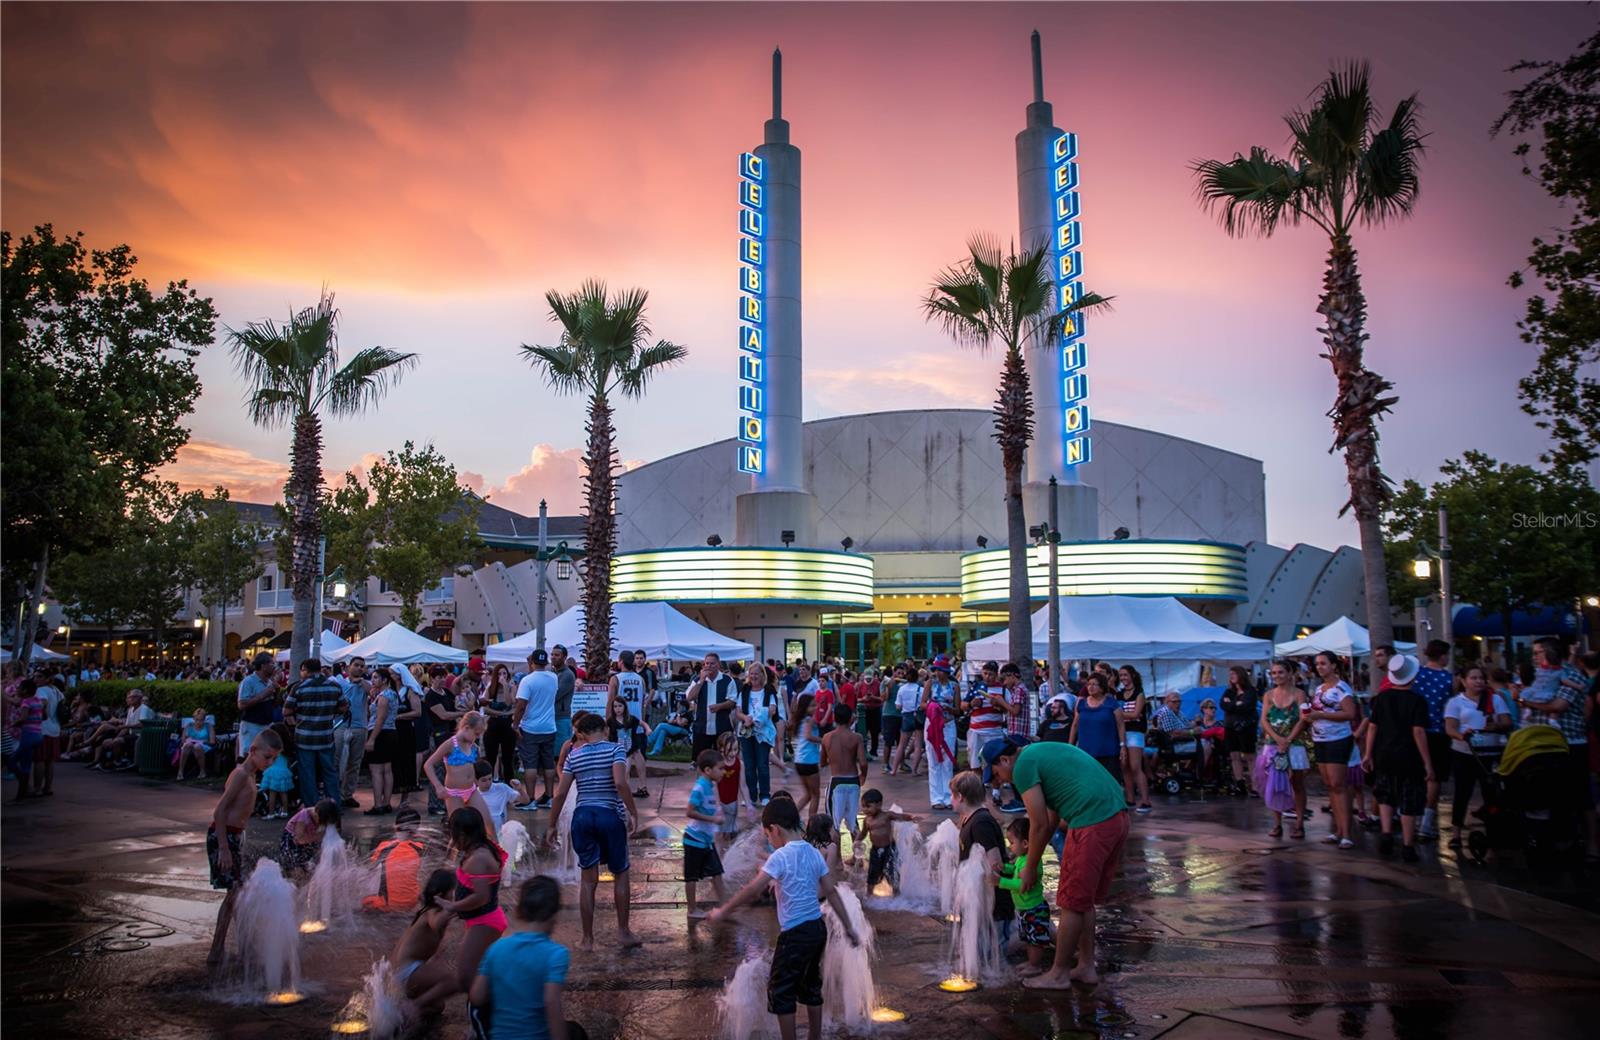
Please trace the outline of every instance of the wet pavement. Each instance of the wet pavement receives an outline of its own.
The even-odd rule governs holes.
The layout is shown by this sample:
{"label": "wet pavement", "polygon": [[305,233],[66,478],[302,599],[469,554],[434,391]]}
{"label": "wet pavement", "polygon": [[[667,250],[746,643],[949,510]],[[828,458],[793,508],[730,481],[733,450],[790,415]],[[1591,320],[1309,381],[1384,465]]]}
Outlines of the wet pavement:
{"label": "wet pavement", "polygon": [[[1426,847],[1417,866],[1379,859],[1367,834],[1361,850],[1342,852],[1316,842],[1326,828],[1320,813],[1305,841],[1269,839],[1261,803],[1192,794],[1159,802],[1152,816],[1136,818],[1122,877],[1102,918],[1100,962],[1107,981],[1092,993],[1042,994],[1006,984],[956,996],[935,988],[947,971],[948,924],[922,913],[868,908],[879,938],[874,969],[880,1004],[908,1014],[906,1023],[876,1028],[884,1037],[1039,1038],[1379,1038],[1576,1037],[1593,1035],[1600,1005],[1600,875],[1461,862],[1450,849]],[[266,1008],[226,985],[214,989],[203,964],[220,895],[208,886],[203,833],[217,789],[144,781],[129,774],[102,775],[64,764],[53,799],[5,807],[0,862],[0,985],[4,1029],[53,1038],[271,1038],[323,1036],[372,963],[387,954],[404,921],[374,914],[301,942],[306,1001],[291,1008]],[[685,927],[678,841],[689,776],[678,772],[655,778],[634,852],[634,928],[647,942],[626,954],[608,946],[615,929],[608,884],[600,887],[595,953],[572,952],[568,1013],[597,1038],[716,1037],[715,999],[746,953],[770,946],[775,927],[769,907],[745,910],[735,925]],[[925,781],[874,776],[871,782],[912,812],[927,812]],[[391,827],[355,813],[344,831],[364,855]],[[246,858],[275,851],[281,822],[252,820]],[[466,1017],[459,1001],[416,1035],[463,1037]],[[574,946],[578,932],[575,889],[569,887],[555,938]],[[549,815],[512,813],[537,831]],[[945,814],[925,816],[925,830]]]}

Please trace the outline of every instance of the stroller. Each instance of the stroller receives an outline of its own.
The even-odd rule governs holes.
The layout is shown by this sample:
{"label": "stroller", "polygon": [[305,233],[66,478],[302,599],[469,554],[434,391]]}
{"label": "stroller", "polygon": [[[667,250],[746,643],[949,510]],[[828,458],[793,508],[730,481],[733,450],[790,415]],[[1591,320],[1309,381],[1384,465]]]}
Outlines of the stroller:
{"label": "stroller", "polygon": [[1466,846],[1474,861],[1482,865],[1489,852],[1525,851],[1530,859],[1545,858],[1576,847],[1581,811],[1578,792],[1572,789],[1567,742],[1559,731],[1550,726],[1536,725],[1513,732],[1496,769],[1489,768],[1491,761],[1476,755],[1485,804],[1473,814],[1483,820],[1486,829],[1469,833]]}

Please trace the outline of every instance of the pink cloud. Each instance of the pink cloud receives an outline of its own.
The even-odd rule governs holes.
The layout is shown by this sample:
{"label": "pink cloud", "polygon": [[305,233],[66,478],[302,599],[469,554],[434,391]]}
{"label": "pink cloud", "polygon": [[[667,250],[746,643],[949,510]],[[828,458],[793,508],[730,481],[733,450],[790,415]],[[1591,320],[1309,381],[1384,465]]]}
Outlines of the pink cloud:
{"label": "pink cloud", "polygon": [[[551,445],[542,443],[532,447],[527,465],[508,476],[500,485],[490,485],[480,473],[462,473],[462,483],[496,505],[527,515],[536,515],[540,499],[546,500],[550,513],[571,515],[582,512],[584,493],[582,448],[558,449]],[[622,461],[621,470],[625,471],[643,464],[641,459]]]}
{"label": "pink cloud", "polygon": [[174,461],[162,469],[160,475],[185,491],[200,490],[208,493],[218,486],[225,487],[233,500],[261,503],[281,501],[289,469],[285,463],[258,457],[245,450],[217,442],[193,439],[180,448]]}

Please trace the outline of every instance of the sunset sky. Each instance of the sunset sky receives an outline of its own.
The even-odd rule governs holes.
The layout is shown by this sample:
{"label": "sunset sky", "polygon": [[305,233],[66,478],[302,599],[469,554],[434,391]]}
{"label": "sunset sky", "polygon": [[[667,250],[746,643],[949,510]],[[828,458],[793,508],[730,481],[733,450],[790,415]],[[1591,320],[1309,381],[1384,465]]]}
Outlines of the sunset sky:
{"label": "sunset sky", "polygon": [[[1194,201],[1190,161],[1284,141],[1283,113],[1304,100],[1334,60],[1369,58],[1381,107],[1417,91],[1430,139],[1415,218],[1357,237],[1370,308],[1368,363],[1396,383],[1402,401],[1383,427],[1382,454],[1391,476],[1432,479],[1439,461],[1469,448],[1531,462],[1546,442],[1514,398],[1534,355],[1515,330],[1522,299],[1504,284],[1536,236],[1565,220],[1511,155],[1514,141],[1489,137],[1519,58],[1563,58],[1595,27],[1595,8],[1576,4],[1294,5],[89,5],[5,4],[0,19],[4,226],[15,234],[47,220],[98,245],[130,242],[150,278],[188,277],[233,327],[311,304],[324,283],[338,292],[345,352],[376,343],[421,353],[422,363],[367,419],[329,424],[326,436],[330,472],[411,439],[434,442],[476,486],[510,509],[577,511],[582,403],[553,396],[516,355],[518,344],[555,341],[541,297],[592,277],[649,288],[655,334],[688,346],[690,359],[621,411],[621,455],[645,462],[731,434],[735,404],[736,155],[761,141],[773,45],[785,52],[785,113],[804,158],[806,416],[989,404],[999,360],[960,351],[920,316],[921,294],[973,231],[1017,234],[1013,141],[1029,99],[1028,30],[1043,32],[1046,92],[1058,124],[1079,134],[1086,285],[1117,298],[1115,312],[1094,322],[1090,373],[1095,416],[1212,443],[1265,461],[1271,541],[1353,545],[1341,460],[1326,453],[1332,380],[1314,329],[1325,240],[1308,227],[1265,241],[1228,239]],[[192,420],[193,439],[170,474],[191,486],[223,482],[245,499],[271,501],[281,485],[289,434],[250,427],[222,342],[200,360],[205,389]]]}

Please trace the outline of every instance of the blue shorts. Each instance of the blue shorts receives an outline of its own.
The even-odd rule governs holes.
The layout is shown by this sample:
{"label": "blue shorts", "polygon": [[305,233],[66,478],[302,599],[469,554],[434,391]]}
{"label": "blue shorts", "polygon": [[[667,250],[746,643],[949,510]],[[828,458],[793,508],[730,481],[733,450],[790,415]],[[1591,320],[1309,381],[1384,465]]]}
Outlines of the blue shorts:
{"label": "blue shorts", "polygon": [[571,826],[572,847],[578,858],[580,868],[586,870],[594,867],[603,859],[613,875],[629,870],[628,836],[625,821],[614,807],[599,805],[580,805],[575,808]]}

